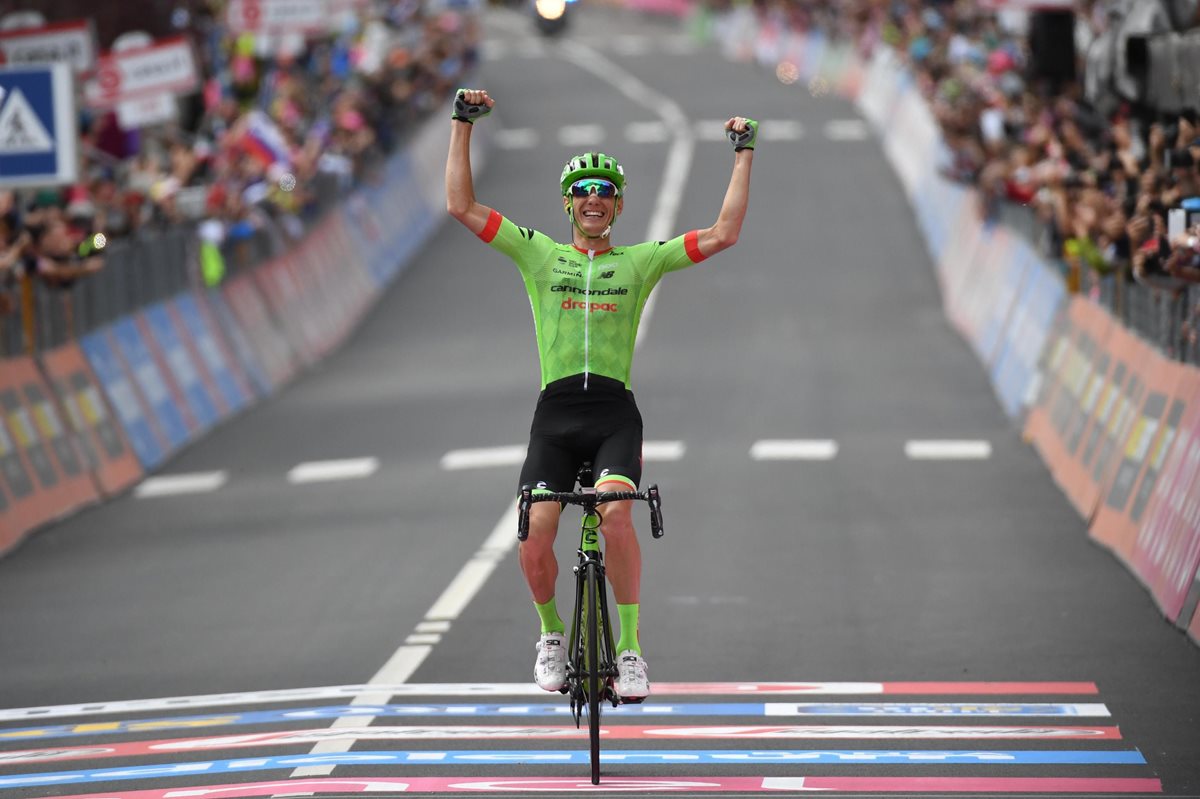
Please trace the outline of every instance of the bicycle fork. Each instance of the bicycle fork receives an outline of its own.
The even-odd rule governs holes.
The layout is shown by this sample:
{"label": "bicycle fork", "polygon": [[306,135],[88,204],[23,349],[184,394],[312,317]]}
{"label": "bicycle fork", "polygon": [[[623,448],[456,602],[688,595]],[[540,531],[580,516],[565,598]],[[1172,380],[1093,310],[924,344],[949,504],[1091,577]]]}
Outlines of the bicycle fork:
{"label": "bicycle fork", "polygon": [[[572,688],[570,697],[572,714],[578,728],[588,700],[586,693],[587,678],[597,672],[603,686],[601,700],[609,699],[615,708],[619,702],[611,689],[611,682],[616,673],[613,657],[614,645],[607,601],[606,572],[599,543],[600,515],[593,511],[584,514],[580,547],[577,551],[578,563],[572,568],[576,578],[575,607],[580,610],[573,621],[568,651],[573,654],[568,663],[568,685]],[[591,663],[588,658],[584,638],[588,623],[587,610],[590,604],[598,609],[600,639],[598,643],[597,663]],[[596,591],[595,604],[589,603],[583,593],[592,585]],[[595,575],[594,581],[587,578],[589,570]]]}

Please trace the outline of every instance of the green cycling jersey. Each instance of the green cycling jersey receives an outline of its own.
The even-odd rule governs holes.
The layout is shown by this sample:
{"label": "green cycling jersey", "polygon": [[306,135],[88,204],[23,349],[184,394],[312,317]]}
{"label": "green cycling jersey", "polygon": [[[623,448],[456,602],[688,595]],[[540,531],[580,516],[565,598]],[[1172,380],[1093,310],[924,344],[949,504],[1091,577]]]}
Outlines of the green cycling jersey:
{"label": "green cycling jersey", "polygon": [[493,209],[479,238],[514,260],[521,274],[532,306],[541,367],[541,387],[561,378],[583,374],[586,388],[588,375],[602,375],[630,386],[630,371],[638,325],[650,292],[665,273],[686,267],[705,259],[698,247],[696,230],[664,242],[650,242],[598,251],[581,250],[572,244],[557,243],[540,232],[518,226]]}

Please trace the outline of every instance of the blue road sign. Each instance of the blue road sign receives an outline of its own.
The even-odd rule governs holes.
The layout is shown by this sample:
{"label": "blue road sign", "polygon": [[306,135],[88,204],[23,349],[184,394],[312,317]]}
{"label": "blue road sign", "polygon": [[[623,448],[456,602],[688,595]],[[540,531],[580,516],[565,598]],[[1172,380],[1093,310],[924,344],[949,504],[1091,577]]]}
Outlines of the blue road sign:
{"label": "blue road sign", "polygon": [[68,64],[50,64],[0,68],[0,186],[29,187],[68,184],[78,179],[78,124],[76,115],[74,78]]}

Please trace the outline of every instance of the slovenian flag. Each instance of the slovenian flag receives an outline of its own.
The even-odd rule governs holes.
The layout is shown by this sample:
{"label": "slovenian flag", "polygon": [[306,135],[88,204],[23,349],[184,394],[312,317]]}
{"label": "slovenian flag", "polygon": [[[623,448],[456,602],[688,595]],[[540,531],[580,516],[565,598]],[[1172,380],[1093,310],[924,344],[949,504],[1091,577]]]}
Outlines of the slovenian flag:
{"label": "slovenian flag", "polygon": [[275,123],[263,112],[259,110],[249,112],[241,142],[244,149],[253,157],[269,167],[274,164],[290,165],[290,148],[283,134]]}

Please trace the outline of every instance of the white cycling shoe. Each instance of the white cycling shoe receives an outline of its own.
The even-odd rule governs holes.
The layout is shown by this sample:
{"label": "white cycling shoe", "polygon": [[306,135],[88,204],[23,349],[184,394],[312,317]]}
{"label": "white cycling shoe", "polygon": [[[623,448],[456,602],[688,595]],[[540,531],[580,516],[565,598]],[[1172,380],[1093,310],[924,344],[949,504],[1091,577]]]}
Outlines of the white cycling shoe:
{"label": "white cycling shoe", "polygon": [[618,673],[614,686],[615,692],[622,700],[632,702],[639,702],[651,694],[648,678],[648,668],[645,660],[632,649],[623,651],[618,657],[616,665]]}
{"label": "white cycling shoe", "polygon": [[567,652],[566,633],[542,633],[536,645],[537,653],[534,672],[536,684],[545,691],[552,692],[561,691],[566,682]]}

